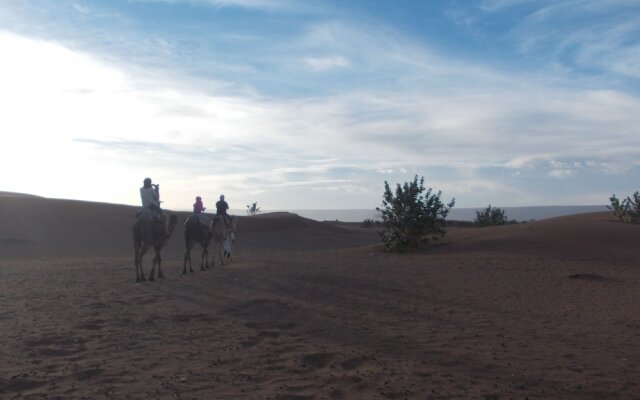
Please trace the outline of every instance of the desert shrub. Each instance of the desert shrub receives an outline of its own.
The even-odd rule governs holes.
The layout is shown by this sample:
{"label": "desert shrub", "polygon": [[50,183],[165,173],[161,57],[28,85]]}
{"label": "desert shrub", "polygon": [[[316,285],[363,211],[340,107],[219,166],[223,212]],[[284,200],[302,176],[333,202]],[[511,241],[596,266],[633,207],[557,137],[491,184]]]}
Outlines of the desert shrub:
{"label": "desert shrub", "polygon": [[627,197],[626,201],[629,206],[629,215],[632,222],[636,223],[640,221],[640,192],[636,191],[631,197]]}
{"label": "desert shrub", "polygon": [[474,227],[476,226],[474,222],[473,221],[461,220],[452,220],[448,219],[446,222],[446,226],[449,227],[458,227],[467,228]]}
{"label": "desert shrub", "polygon": [[365,218],[362,223],[362,227],[367,228],[379,227],[381,225],[381,221],[380,220],[376,220],[369,218]]}
{"label": "desert shrub", "polygon": [[246,206],[247,208],[247,214],[250,215],[254,215],[254,216],[260,213],[260,207],[258,207],[257,202],[255,202],[251,204]]}
{"label": "desert shrub", "polygon": [[638,223],[640,219],[640,192],[636,191],[633,195],[626,198],[621,201],[613,194],[610,198],[611,205],[606,207],[611,210],[614,219],[625,222]]}
{"label": "desert shrub", "polygon": [[367,218],[363,220],[362,226],[365,228],[372,228],[374,225],[376,221],[372,220],[374,219]]}
{"label": "desert shrub", "polygon": [[515,223],[515,221],[508,221],[505,215],[505,211],[499,208],[490,206],[482,210],[476,210],[476,217],[474,223],[479,227],[502,225],[509,223]]}
{"label": "desert shrub", "polygon": [[425,190],[423,177],[418,181],[417,174],[411,182],[406,182],[402,185],[397,183],[395,193],[391,189],[387,181],[385,181],[385,190],[382,202],[382,206],[375,209],[381,213],[383,230],[380,234],[386,250],[400,252],[418,249],[423,245],[427,245],[430,240],[437,240],[447,234],[444,229],[446,217],[456,201],[452,199],[450,203],[445,204],[440,200],[441,192],[433,193],[431,188]]}

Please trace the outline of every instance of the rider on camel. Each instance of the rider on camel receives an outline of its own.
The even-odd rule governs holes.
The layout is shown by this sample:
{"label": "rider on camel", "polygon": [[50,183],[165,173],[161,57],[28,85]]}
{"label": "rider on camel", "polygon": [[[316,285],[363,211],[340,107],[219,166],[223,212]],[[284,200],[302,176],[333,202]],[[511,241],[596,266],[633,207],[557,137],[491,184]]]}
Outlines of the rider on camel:
{"label": "rider on camel", "polygon": [[193,204],[194,216],[199,219],[202,224],[206,224],[207,222],[205,217],[204,214],[203,214],[206,208],[203,204],[202,200],[203,199],[199,196],[196,197],[196,202]]}
{"label": "rider on camel", "polygon": [[143,210],[142,215],[143,218],[152,218],[162,219],[163,215],[160,207],[159,190],[159,184],[152,184],[151,178],[145,178],[143,182],[143,187],[140,188],[140,193]]}
{"label": "rider on camel", "polygon": [[200,196],[196,196],[196,201],[193,206],[194,212],[194,214],[198,215],[202,213],[203,213],[206,208],[206,207],[203,206],[203,204],[202,200]]}
{"label": "rider on camel", "polygon": [[228,204],[225,200],[225,196],[224,195],[220,195],[220,199],[216,204],[216,215],[218,215],[223,216],[225,221],[226,225],[230,225],[230,218],[228,214],[227,213],[228,208],[229,210],[229,206]]}

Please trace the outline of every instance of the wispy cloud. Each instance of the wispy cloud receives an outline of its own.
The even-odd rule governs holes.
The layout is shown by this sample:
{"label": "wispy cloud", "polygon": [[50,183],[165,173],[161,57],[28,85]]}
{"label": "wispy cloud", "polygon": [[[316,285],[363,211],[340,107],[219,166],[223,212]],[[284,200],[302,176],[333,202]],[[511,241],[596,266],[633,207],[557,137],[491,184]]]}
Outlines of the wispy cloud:
{"label": "wispy cloud", "polygon": [[520,21],[514,24],[509,33],[523,53],[535,53],[542,57],[550,58],[573,68],[586,69],[597,69],[634,77],[640,77],[640,46],[636,40],[640,32],[640,24],[638,20],[639,5],[637,1],[623,0],[615,0],[604,2],[596,0],[570,0],[552,1],[530,0],[493,0],[482,3],[481,9],[491,18],[495,18],[498,13],[514,12],[521,16]]}
{"label": "wispy cloud", "polygon": [[74,3],[73,6],[74,9],[80,13],[85,14],[90,14],[90,9],[88,6],[78,3]]}
{"label": "wispy cloud", "polygon": [[[631,90],[607,83],[607,78],[585,79],[566,71],[560,74],[495,67],[485,61],[458,58],[400,30],[342,16],[292,19],[278,32],[211,31],[208,23],[193,27],[201,36],[181,36],[148,27],[138,32],[136,23],[124,16],[115,35],[95,35],[97,46],[89,46],[83,39],[65,40],[66,29],[46,29],[57,40],[41,39],[31,30],[29,36],[1,31],[0,107],[8,112],[0,122],[0,131],[11,132],[10,140],[4,141],[0,166],[5,169],[23,163],[24,152],[52,168],[21,168],[21,178],[4,178],[2,184],[21,192],[35,178],[83,180],[100,173],[101,188],[96,196],[109,195],[122,202],[137,203],[135,187],[143,176],[151,175],[173,189],[162,194],[169,205],[187,203],[194,189],[210,198],[222,191],[243,203],[259,192],[266,208],[326,207],[325,191],[344,208],[379,203],[381,179],[404,180],[416,174],[436,177],[430,184],[470,207],[492,201],[490,196],[503,196],[505,205],[530,204],[539,188],[560,183],[575,190],[583,176],[632,176],[636,171],[640,150],[640,98]],[[534,53],[555,37],[553,60],[565,62],[561,54],[571,55],[570,70],[577,65],[596,66],[606,50],[611,64],[605,69],[633,77],[633,56],[625,52],[637,27],[630,21],[615,27],[618,17],[597,18],[604,26],[601,44],[580,26],[571,33],[552,22],[569,12],[568,1],[553,7],[549,2],[500,0],[472,8],[476,19],[526,8],[524,17],[510,29],[509,37],[525,53]],[[287,7],[288,2],[165,0],[177,5],[251,9]],[[580,13],[607,13],[594,2],[579,1]],[[88,193],[68,183],[78,197]]]}
{"label": "wispy cloud", "polygon": [[295,3],[289,0],[131,0],[129,1],[142,2],[156,2],[174,4],[184,3],[194,5],[210,6],[215,8],[228,7],[238,7],[251,9],[270,10],[274,10],[291,9]]}
{"label": "wispy cloud", "polygon": [[[13,129],[16,136],[57,147],[69,140],[92,146],[106,160],[114,156],[142,177],[148,169],[158,169],[158,159],[172,166],[162,174],[216,175],[221,183],[231,170],[236,190],[256,190],[264,192],[288,185],[281,182],[312,182],[317,186],[354,186],[352,179],[333,172],[346,167],[356,176],[366,176],[369,169],[400,169],[414,165],[426,170],[443,165],[453,165],[472,170],[488,166],[502,166],[519,169],[534,165],[537,160],[563,160],[585,158],[611,164],[635,158],[640,144],[634,128],[640,121],[640,101],[628,95],[611,91],[571,91],[522,85],[506,91],[440,93],[426,94],[406,88],[402,92],[373,89],[311,99],[267,99],[201,92],[163,83],[98,61],[55,44],[4,34],[0,38],[11,62],[2,66],[9,119],[4,120],[4,130]],[[553,177],[568,177],[568,168],[555,168],[546,173]],[[446,186],[463,193],[465,178],[461,177]],[[39,119],[25,125],[23,116],[37,109]],[[43,151],[38,156],[48,159],[56,156]],[[23,65],[32,65],[33,71],[27,74]],[[368,178],[362,181],[363,187],[371,185]],[[484,187],[492,188],[486,179]]]}
{"label": "wispy cloud", "polygon": [[303,59],[303,63],[311,69],[315,71],[323,71],[331,69],[340,68],[344,68],[350,66],[349,61],[345,58],[341,56],[329,56],[325,57],[308,57]]}

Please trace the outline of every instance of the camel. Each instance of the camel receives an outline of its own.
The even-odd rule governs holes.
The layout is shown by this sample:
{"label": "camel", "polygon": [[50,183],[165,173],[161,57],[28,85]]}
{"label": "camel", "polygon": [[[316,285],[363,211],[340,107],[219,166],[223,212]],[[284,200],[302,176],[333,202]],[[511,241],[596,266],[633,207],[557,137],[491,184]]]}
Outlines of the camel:
{"label": "camel", "polygon": [[209,268],[208,250],[211,239],[211,232],[208,226],[203,224],[202,223],[198,216],[193,215],[186,220],[184,226],[185,250],[184,255],[183,274],[187,273],[186,267],[188,261],[189,268],[189,272],[194,272],[191,263],[191,250],[196,243],[200,244],[202,248],[201,261],[201,272]]}
{"label": "camel", "polygon": [[220,261],[221,265],[224,265],[223,253],[224,249],[224,242],[227,235],[227,229],[224,217],[220,215],[216,215],[210,223],[210,228],[211,236],[213,243],[212,266],[215,266],[216,255]]}
{"label": "camel", "polygon": [[163,278],[164,276],[161,270],[161,251],[174,230],[177,223],[177,216],[172,214],[169,218],[169,223],[166,227],[164,220],[142,218],[138,218],[135,222],[132,228],[135,258],[136,278],[136,282],[145,281],[145,276],[142,265],[143,257],[149,248],[153,247],[155,254],[153,261],[152,268],[148,280],[155,281],[155,266],[158,265],[158,278]]}
{"label": "camel", "polygon": [[222,258],[225,258],[232,262],[233,261],[232,257],[233,247],[235,242],[236,228],[237,228],[235,216],[230,216],[230,223],[231,227],[227,230],[223,244],[224,253]]}

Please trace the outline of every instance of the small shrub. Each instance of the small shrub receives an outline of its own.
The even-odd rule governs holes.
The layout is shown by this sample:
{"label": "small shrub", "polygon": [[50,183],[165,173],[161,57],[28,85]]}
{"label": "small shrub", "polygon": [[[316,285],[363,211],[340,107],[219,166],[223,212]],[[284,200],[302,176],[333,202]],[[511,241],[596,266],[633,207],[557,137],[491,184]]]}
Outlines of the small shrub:
{"label": "small shrub", "polygon": [[490,205],[486,209],[482,210],[476,210],[476,217],[474,221],[477,227],[481,227],[503,225],[509,223],[515,223],[515,221],[511,222],[507,220],[504,210]]}
{"label": "small shrub", "polygon": [[629,212],[630,218],[632,222],[637,223],[640,221],[640,192],[636,191],[631,197],[627,197],[626,201],[629,206]]}
{"label": "small shrub", "polygon": [[612,211],[613,219],[624,222],[638,223],[640,219],[640,192],[636,191],[633,195],[621,201],[613,194],[610,198],[611,205],[606,207]]}
{"label": "small shrub", "polygon": [[374,226],[375,222],[373,219],[365,218],[362,224],[362,227],[367,228],[371,228]]}
{"label": "small shrub", "polygon": [[376,210],[381,213],[384,229],[380,234],[386,250],[391,251],[402,252],[417,249],[426,244],[431,240],[437,240],[446,234],[444,227],[446,217],[456,201],[452,199],[450,203],[445,204],[440,200],[441,192],[433,193],[431,188],[425,190],[423,177],[418,181],[417,174],[411,182],[405,182],[402,186],[397,183],[394,195],[389,185],[385,180],[385,191],[383,195],[382,207],[377,207]]}
{"label": "small shrub", "polygon": [[255,202],[250,205],[247,205],[247,213],[248,215],[252,215],[254,216],[260,213],[260,207],[257,206],[257,204],[259,203]]}

